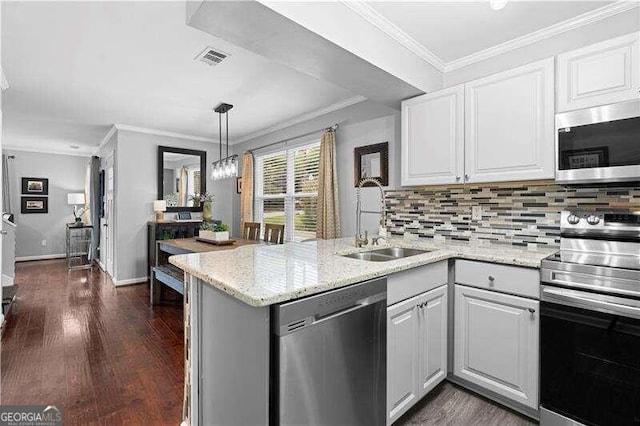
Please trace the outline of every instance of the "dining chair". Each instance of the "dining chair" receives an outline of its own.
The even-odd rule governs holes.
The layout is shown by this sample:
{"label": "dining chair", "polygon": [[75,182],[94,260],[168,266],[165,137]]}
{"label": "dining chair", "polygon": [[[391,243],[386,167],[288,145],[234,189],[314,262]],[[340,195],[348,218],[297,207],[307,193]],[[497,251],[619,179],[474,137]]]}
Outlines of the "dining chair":
{"label": "dining chair", "polygon": [[260,232],[261,224],[257,222],[245,222],[244,225],[242,237],[243,239],[252,240],[260,240]]}
{"label": "dining chair", "polygon": [[274,244],[284,244],[284,225],[269,224],[265,224],[264,241]]}

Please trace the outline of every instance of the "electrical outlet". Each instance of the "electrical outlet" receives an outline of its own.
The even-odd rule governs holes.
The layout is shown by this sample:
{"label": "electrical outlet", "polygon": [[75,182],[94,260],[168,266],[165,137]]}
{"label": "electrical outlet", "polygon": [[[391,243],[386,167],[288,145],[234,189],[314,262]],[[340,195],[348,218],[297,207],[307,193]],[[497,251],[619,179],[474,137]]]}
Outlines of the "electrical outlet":
{"label": "electrical outlet", "polygon": [[47,246],[47,240],[42,240],[41,243],[42,246],[45,247]]}
{"label": "electrical outlet", "polygon": [[472,206],[472,220],[473,220],[477,221],[482,220],[482,206]]}

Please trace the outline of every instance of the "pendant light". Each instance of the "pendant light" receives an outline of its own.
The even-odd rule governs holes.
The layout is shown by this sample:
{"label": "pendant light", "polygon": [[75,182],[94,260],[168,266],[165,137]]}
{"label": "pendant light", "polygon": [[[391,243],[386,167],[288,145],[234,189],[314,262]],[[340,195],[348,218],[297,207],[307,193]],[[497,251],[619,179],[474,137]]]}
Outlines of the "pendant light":
{"label": "pendant light", "polygon": [[[229,144],[228,111],[233,108],[233,105],[225,103],[220,103],[214,110],[219,116],[219,160],[212,163],[212,179],[215,180],[227,179],[228,178],[237,177],[238,169],[238,155],[233,155],[229,156]],[[222,156],[222,115],[225,114],[226,128],[226,153],[224,159]]]}

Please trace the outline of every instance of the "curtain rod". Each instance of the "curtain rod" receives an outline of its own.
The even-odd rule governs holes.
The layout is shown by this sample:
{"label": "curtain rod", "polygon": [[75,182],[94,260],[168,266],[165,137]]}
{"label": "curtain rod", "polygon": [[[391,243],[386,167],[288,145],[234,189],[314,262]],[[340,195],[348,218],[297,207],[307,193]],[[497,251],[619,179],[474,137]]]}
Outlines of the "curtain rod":
{"label": "curtain rod", "polygon": [[252,152],[269,147],[276,145],[281,144],[297,139],[315,134],[320,132],[327,131],[336,131],[340,124],[336,123],[329,127],[324,128],[286,139],[280,141],[267,144],[254,148],[246,150],[245,152]]}

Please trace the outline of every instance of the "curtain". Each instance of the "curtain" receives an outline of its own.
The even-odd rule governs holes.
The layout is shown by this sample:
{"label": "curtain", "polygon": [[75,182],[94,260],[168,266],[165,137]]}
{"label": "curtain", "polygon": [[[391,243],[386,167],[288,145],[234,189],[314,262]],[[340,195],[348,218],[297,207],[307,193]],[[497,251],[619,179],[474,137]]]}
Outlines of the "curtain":
{"label": "curtain", "polygon": [[84,213],[89,217],[86,218],[93,227],[90,255],[90,259],[95,259],[99,258],[99,253],[100,233],[101,229],[100,224],[100,203],[102,202],[101,198],[100,181],[99,175],[100,171],[100,158],[96,156],[93,156],[90,161],[88,169],[88,185],[86,189],[86,206],[89,210]]}
{"label": "curtain", "polygon": [[2,201],[2,207],[3,213],[6,212],[11,213],[10,183],[9,182],[9,163],[7,155],[3,154],[2,157],[2,186],[3,190]]}
{"label": "curtain", "polygon": [[187,206],[191,206],[187,204],[188,202],[188,175],[187,170],[184,166],[179,169],[178,199],[178,203],[177,205],[181,207]]}
{"label": "curtain", "polygon": [[241,233],[244,228],[244,222],[253,222],[254,192],[254,158],[252,152],[248,152],[243,155],[242,162],[242,179],[241,200],[240,213],[241,211],[240,226]]}
{"label": "curtain", "polygon": [[319,176],[317,206],[317,219],[316,234],[317,238],[327,239],[338,238],[340,235],[340,227],[337,170],[336,137],[334,130],[326,130],[322,135],[321,139],[319,163]]}

